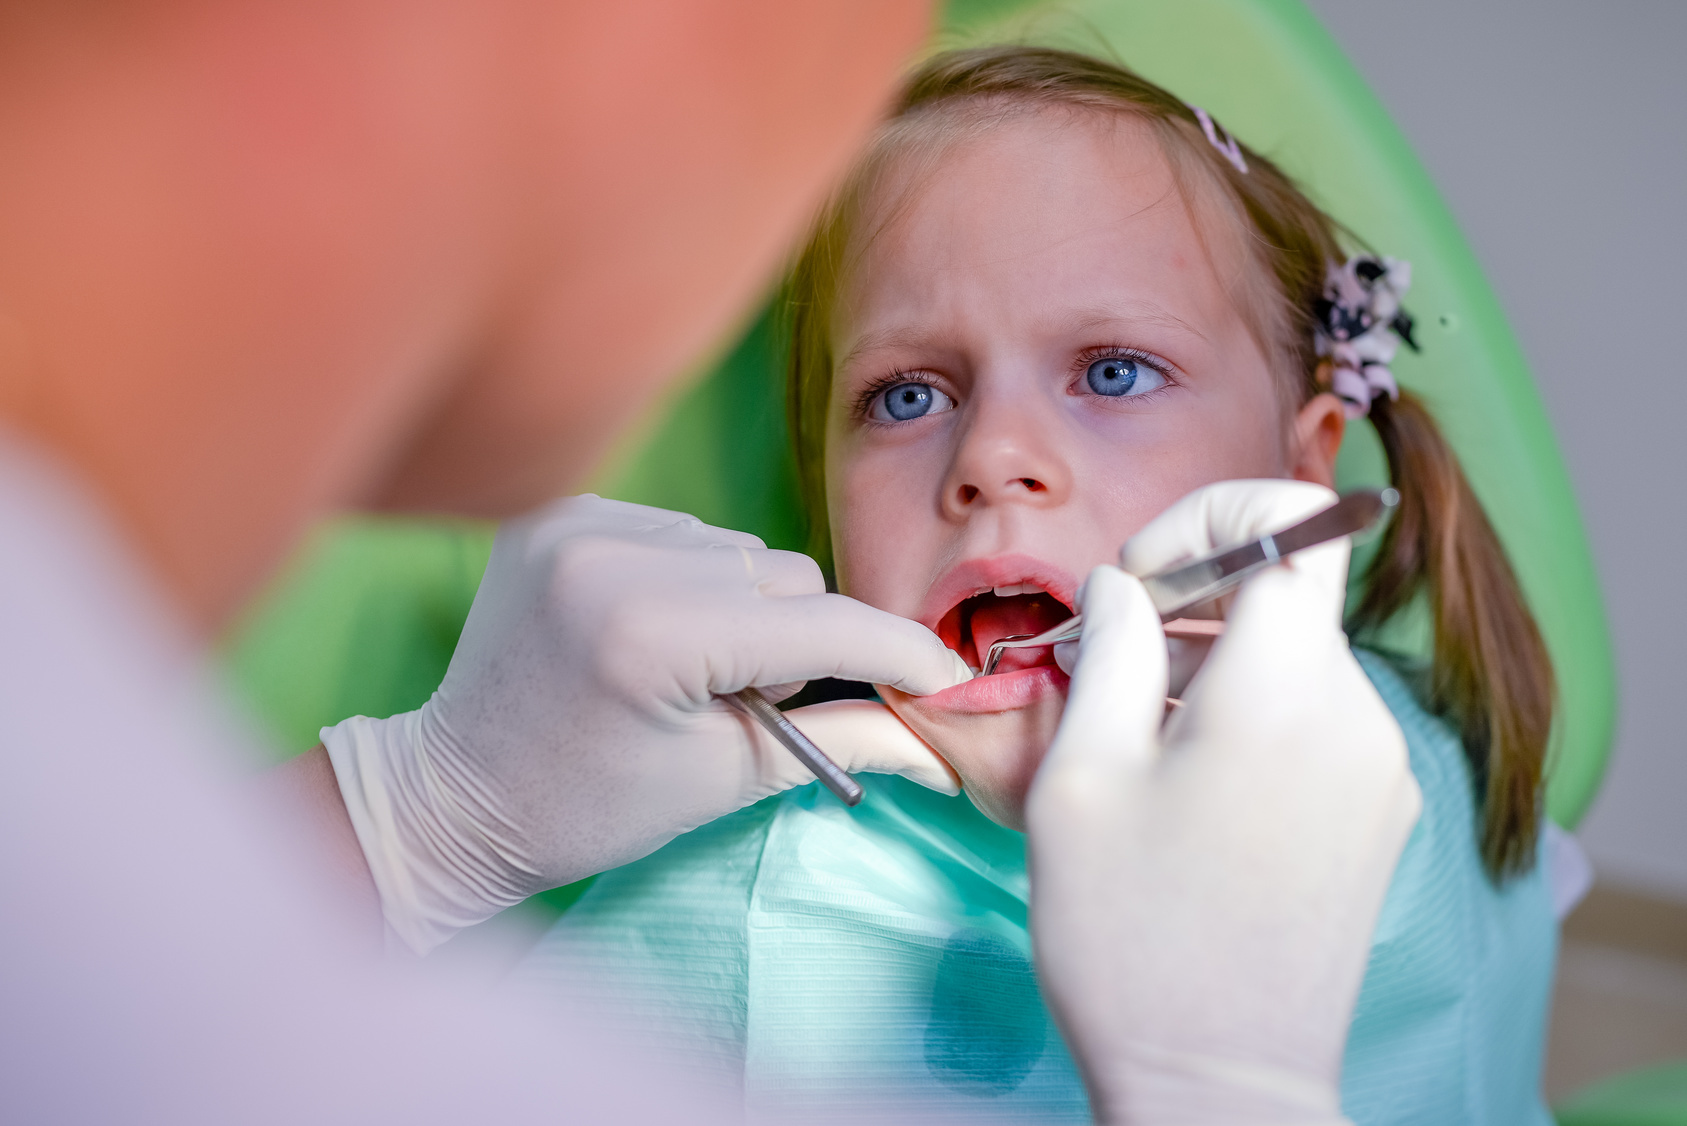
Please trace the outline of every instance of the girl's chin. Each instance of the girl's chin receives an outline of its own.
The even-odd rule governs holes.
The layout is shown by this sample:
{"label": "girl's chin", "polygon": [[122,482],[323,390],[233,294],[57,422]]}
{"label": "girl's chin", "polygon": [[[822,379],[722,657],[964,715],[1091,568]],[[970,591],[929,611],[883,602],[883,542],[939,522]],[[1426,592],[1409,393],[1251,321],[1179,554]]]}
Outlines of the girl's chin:
{"label": "girl's chin", "polygon": [[961,714],[981,714],[1014,711],[1032,706],[1055,694],[1063,703],[1070,679],[1057,665],[1035,666],[989,676],[979,676],[930,696],[917,698],[920,709]]}
{"label": "girl's chin", "polygon": [[929,697],[912,697],[891,689],[880,689],[886,700],[903,721],[954,767],[975,807],[1000,825],[1022,832],[1025,800],[1037,769],[1058,728],[1070,679],[1055,666],[1037,666],[988,677],[981,677]]}

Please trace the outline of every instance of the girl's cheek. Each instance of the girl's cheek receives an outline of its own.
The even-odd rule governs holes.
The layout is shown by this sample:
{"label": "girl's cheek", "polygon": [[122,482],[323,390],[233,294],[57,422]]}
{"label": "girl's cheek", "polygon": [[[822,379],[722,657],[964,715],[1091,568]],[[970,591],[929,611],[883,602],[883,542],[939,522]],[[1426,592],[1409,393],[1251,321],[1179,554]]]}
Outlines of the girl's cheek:
{"label": "girl's cheek", "polygon": [[934,527],[937,517],[926,469],[905,451],[881,450],[849,453],[833,478],[830,515],[841,591],[878,608],[909,617],[919,613],[919,599],[929,583],[927,549],[934,541]]}
{"label": "girl's cheek", "polygon": [[831,516],[841,592],[879,608],[899,612],[901,608],[895,605],[896,576],[906,553],[897,547],[906,519],[906,508],[895,500],[894,477],[855,460],[845,467],[833,492]]}

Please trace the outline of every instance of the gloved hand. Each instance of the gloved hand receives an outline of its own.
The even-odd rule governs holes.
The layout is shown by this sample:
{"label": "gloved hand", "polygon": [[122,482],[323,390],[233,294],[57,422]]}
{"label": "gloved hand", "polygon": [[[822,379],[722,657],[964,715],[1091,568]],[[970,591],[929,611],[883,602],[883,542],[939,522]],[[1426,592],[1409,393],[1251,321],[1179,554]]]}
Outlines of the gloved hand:
{"label": "gloved hand", "polygon": [[[1385,889],[1422,804],[1397,724],[1357,664],[1339,627],[1349,549],[1345,541],[1303,552],[1245,583],[1228,613],[1227,628],[1176,710],[1166,719],[1166,646],[1155,610],[1137,579],[1115,567],[1097,567],[1080,595],[1085,624],[1062,724],[1030,792],[1027,808],[1034,940],[1043,989],[1081,1067],[1098,1121],[1169,1123],[1341,1123],[1338,1088],[1346,1036]],[[1142,573],[1289,525],[1334,501],[1330,491],[1292,481],[1214,484],[1185,498],[1149,525],[1121,553],[1127,568]]]}
{"label": "gloved hand", "polygon": [[[527,896],[641,857],[679,834],[813,776],[755,724],[715,695],[765,685],[776,700],[805,679],[834,675],[929,694],[969,678],[965,665],[923,626],[825,591],[818,565],[801,554],[768,550],[753,536],[706,526],[690,516],[587,496],[561,501],[503,527],[441,689],[420,710],[386,719],[353,718],[322,735],[392,931],[418,953]],[[880,705],[854,701],[798,710],[790,718],[846,769],[902,773],[934,789],[959,792],[951,768]]]}

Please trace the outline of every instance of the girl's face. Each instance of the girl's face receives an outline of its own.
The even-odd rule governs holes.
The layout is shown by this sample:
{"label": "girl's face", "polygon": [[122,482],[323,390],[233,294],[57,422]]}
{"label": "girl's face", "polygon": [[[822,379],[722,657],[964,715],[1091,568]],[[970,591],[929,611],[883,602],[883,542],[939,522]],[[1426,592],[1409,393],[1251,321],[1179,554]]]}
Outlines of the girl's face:
{"label": "girl's face", "polygon": [[[1168,505],[1201,484],[1232,478],[1299,476],[1329,484],[1342,425],[1339,403],[1320,395],[1288,428],[1265,357],[1232,299],[1241,256],[1202,240],[1150,126],[1127,116],[1057,110],[1027,113],[957,144],[884,215],[882,229],[866,244],[839,297],[831,332],[837,367],[828,408],[826,483],[840,590],[863,601],[924,623],[975,667],[997,637],[1038,632],[1068,616],[1077,586],[1096,564],[1115,561],[1121,544]],[[1058,723],[1068,680],[1046,650],[1009,650],[999,673],[921,699],[882,689],[888,704],[955,767],[980,810],[1007,826],[1021,828],[1025,793]]]}

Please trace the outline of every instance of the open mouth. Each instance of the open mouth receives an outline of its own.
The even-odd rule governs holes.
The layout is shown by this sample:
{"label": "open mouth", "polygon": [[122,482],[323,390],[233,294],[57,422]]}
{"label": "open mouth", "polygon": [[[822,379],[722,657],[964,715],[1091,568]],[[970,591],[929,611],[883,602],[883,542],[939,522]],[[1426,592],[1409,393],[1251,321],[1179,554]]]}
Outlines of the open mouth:
{"label": "open mouth", "polygon": [[[1014,586],[1000,586],[965,599],[950,609],[939,622],[936,632],[943,641],[974,669],[981,668],[985,656],[995,642],[1008,637],[1037,635],[1072,617],[1072,610],[1049,592],[1028,583]],[[1052,647],[1006,649],[996,671],[1003,673],[1054,663]]]}

